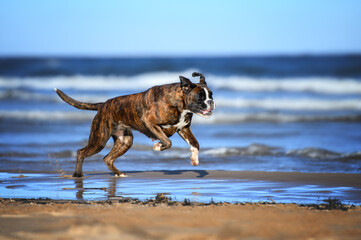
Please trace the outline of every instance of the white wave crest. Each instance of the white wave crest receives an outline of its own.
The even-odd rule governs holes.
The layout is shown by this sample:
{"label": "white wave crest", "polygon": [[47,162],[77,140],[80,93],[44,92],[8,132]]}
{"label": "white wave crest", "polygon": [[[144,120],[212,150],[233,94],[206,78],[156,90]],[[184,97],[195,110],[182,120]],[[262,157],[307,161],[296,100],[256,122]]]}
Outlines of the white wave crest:
{"label": "white wave crest", "polygon": [[264,78],[255,78],[235,76],[228,77],[208,76],[209,84],[214,87],[238,91],[268,92],[277,91],[300,92],[311,92],[327,94],[361,94],[361,82],[353,79],[324,78],[317,77],[297,78],[270,79]]}
{"label": "white wave crest", "polygon": [[52,88],[65,89],[90,90],[97,90],[101,91],[108,90],[145,90],[153,86],[166,84],[170,83],[179,82],[178,75],[191,76],[193,70],[189,70],[178,74],[165,72],[149,73],[129,77],[125,76],[67,76],[45,77],[10,78],[4,77],[0,77],[0,87],[5,88],[21,88],[23,87],[39,89],[54,89]]}
{"label": "white wave crest", "polygon": [[352,122],[356,121],[360,121],[361,117],[356,115],[333,116],[329,116],[319,115],[315,116],[311,115],[282,114],[269,112],[257,113],[226,113],[218,112],[213,114],[211,118],[205,119],[196,115],[193,119],[192,123],[203,124],[233,124],[247,122],[278,122],[282,123],[293,122],[307,122],[330,121],[348,121]]}
{"label": "white wave crest", "polygon": [[[190,69],[186,71],[174,73],[172,72],[159,72],[147,73],[134,76],[67,76],[45,77],[34,77],[20,78],[0,77],[0,87],[8,89],[27,87],[25,88],[43,89],[54,89],[52,88],[102,91],[107,90],[133,90],[142,91],[156,85],[160,85],[170,83],[179,82],[178,75],[182,75],[186,77],[190,77],[192,72],[198,70]],[[277,91],[300,92],[312,92],[326,94],[361,94],[361,82],[354,79],[322,78],[287,78],[279,79],[246,77],[236,76],[226,77],[214,75],[206,75],[208,85],[213,89],[226,89],[234,91],[243,91],[266,92]],[[197,83],[198,79],[189,78]]]}
{"label": "white wave crest", "polygon": [[15,110],[13,111],[0,111],[0,119],[2,118],[13,119],[34,120],[63,120],[84,121],[91,121],[95,115],[95,112],[88,112],[82,111],[76,112],[72,112],[66,111],[68,112],[58,111],[42,111],[38,110],[28,111]]}
{"label": "white wave crest", "polygon": [[341,154],[324,149],[314,148],[306,148],[302,149],[299,149],[288,151],[287,154],[288,155],[302,156],[314,159],[323,158],[333,158],[340,157],[341,155]]}
{"label": "white wave crest", "polygon": [[242,148],[226,148],[226,147],[210,149],[203,151],[203,154],[220,157],[233,156],[237,155],[250,156],[251,156],[273,155],[279,153],[280,148],[276,147],[272,147],[262,144],[250,144],[252,145]]}
{"label": "white wave crest", "polygon": [[361,151],[350,153],[342,153],[331,151],[326,149],[310,147],[303,148],[286,151],[285,149],[278,147],[255,143],[245,147],[226,147],[207,149],[203,150],[202,154],[219,157],[238,156],[236,155],[245,156],[286,156],[299,157],[313,159],[332,160],[333,162],[338,161],[345,162],[349,160],[352,161],[359,160],[361,156]]}
{"label": "white wave crest", "polygon": [[214,99],[218,107],[246,108],[256,108],[270,110],[288,110],[319,111],[342,110],[361,110],[361,99],[350,99],[334,100],[314,99],[310,99],[306,98],[302,99],[292,99],[288,98],[272,99],[231,99],[219,98],[221,99]]}
{"label": "white wave crest", "polygon": [[[23,90],[6,90],[4,91],[0,91],[0,100],[11,99],[13,99],[25,101],[40,101],[45,102],[43,101],[52,102],[63,102],[63,101],[55,92],[55,91],[50,94],[36,93]],[[107,94],[85,94],[87,95],[81,94],[72,94],[71,97],[77,100],[84,102],[103,102],[115,96]]]}
{"label": "white wave crest", "polygon": [[[357,110],[361,110],[361,98],[341,99],[337,99],[303,98],[276,98],[254,99],[238,98],[232,99],[221,97],[216,97],[215,100],[217,108],[236,108],[241,109],[243,108],[248,109],[252,108],[270,110],[284,110],[307,111],[318,111]],[[55,93],[51,94],[45,94],[32,92],[21,90],[8,90],[4,91],[0,91],[0,100],[7,99],[15,99],[25,101],[32,101],[63,102]],[[116,96],[104,93],[100,93],[96,94],[71,94],[71,97],[82,102],[104,102],[109,99]]]}
{"label": "white wave crest", "polygon": [[[301,122],[324,121],[360,121],[361,116],[304,116],[288,114],[264,113],[226,113],[218,112],[209,119],[205,119],[196,115],[194,117],[192,122],[196,124],[229,124],[247,122]],[[0,113],[0,119],[9,119],[40,120],[59,120],[82,121],[91,121],[95,115],[95,112],[85,111],[79,111],[75,112],[71,111],[51,111],[29,110],[28,111],[16,110],[11,111],[2,110]]]}

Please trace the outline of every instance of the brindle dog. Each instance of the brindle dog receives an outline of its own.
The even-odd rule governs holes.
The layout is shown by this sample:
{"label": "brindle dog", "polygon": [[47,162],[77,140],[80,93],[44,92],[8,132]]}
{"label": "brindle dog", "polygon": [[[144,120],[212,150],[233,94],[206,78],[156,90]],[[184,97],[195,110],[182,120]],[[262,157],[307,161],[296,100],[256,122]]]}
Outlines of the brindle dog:
{"label": "brindle dog", "polygon": [[154,144],[153,150],[160,151],[170,148],[172,144],[169,138],[176,132],[190,145],[191,155],[191,164],[195,166],[199,164],[198,157],[199,145],[190,128],[193,113],[208,118],[212,115],[212,111],[215,107],[212,95],[212,91],[208,88],[203,75],[199,73],[192,73],[193,77],[200,76],[200,82],[196,85],[186,78],[179,75],[180,83],[167,84],[159,86],[155,86],[143,92],[130,95],[116,97],[108,100],[102,103],[85,103],[74,100],[59,90],[55,89],[58,95],[67,103],[79,109],[98,111],[92,122],[88,145],[77,151],[77,158],[75,171],[72,177],[82,177],[82,166],[84,158],[91,156],[101,151],[105,146],[111,136],[114,141],[114,145],[109,154],[104,157],[104,161],[108,168],[118,177],[125,177],[126,174],[118,170],[114,165],[115,159],[123,155],[133,144],[133,139],[132,130],[136,130],[144,134],[153,140],[157,140],[161,141]]}

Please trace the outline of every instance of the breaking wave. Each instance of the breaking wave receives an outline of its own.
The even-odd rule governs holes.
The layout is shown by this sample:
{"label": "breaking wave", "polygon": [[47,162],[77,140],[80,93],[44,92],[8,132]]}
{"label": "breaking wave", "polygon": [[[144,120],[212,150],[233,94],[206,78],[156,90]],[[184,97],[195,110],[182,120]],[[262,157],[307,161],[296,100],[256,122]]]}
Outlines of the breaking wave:
{"label": "breaking wave", "polygon": [[238,155],[247,156],[258,156],[269,155],[273,155],[279,152],[280,149],[276,147],[273,147],[261,144],[251,144],[250,146],[242,148],[216,148],[203,151],[203,154],[220,157],[234,156]]}
{"label": "breaking wave", "polygon": [[361,98],[353,99],[333,100],[305,98],[299,99],[282,98],[250,99],[240,99],[216,99],[216,103],[218,107],[246,108],[256,108],[270,110],[297,110],[318,111],[341,110],[361,110]]}
{"label": "breaking wave", "polygon": [[212,77],[212,86],[220,89],[221,88],[230,90],[241,91],[269,92],[274,91],[301,92],[312,92],[324,94],[357,94],[361,93],[361,82],[353,79],[346,79],[321,77],[293,78],[274,79],[270,78],[257,78],[234,76],[221,78],[219,77]]}
{"label": "breaking wave", "polygon": [[[289,122],[318,121],[359,121],[361,117],[361,82],[357,79],[340,79],[336,77],[290,77],[281,79],[263,78],[258,77],[207,75],[207,83],[214,92],[214,97],[217,107],[212,118],[206,121],[196,116],[193,122],[198,123],[218,124],[223,123],[236,123],[254,121]],[[58,88],[64,91],[77,100],[87,102],[103,102],[110,98],[120,95],[143,91],[155,85],[179,82],[178,75],[189,76],[197,69],[189,69],[182,72],[151,72],[129,76],[61,76],[39,77],[0,77],[0,100],[4,108],[0,110],[1,118],[15,118],[33,120],[66,120],[87,121],[92,119],[93,113],[77,111],[65,111],[69,109],[55,103],[63,102],[54,92],[52,88]],[[40,102],[42,110],[32,109]],[[36,104],[23,104],[30,101]],[[194,81],[198,81],[198,78],[190,78]],[[252,94],[252,92],[260,92],[260,94]]]}
{"label": "breaking wave", "polygon": [[[160,72],[146,73],[134,76],[65,76],[43,77],[28,77],[22,78],[0,77],[0,88],[10,89],[23,88],[39,89],[43,90],[57,88],[65,90],[67,89],[86,90],[100,91],[111,90],[129,90],[142,91],[155,85],[159,85],[164,84],[178,82],[178,75],[182,75],[190,77],[192,72],[198,70],[190,69],[189,70],[175,73],[167,72]],[[280,79],[234,76],[226,76],[208,75],[207,78],[208,85],[213,89],[225,89],[235,91],[265,92],[276,91],[299,92],[312,92],[324,94],[361,94],[361,82],[353,79],[330,77],[284,78]]]}
{"label": "breaking wave", "polygon": [[48,121],[53,120],[61,120],[84,121],[91,121],[95,114],[95,112],[91,112],[81,111],[77,112],[53,111],[42,111],[38,110],[28,111],[15,110],[13,111],[0,111],[0,119],[11,119],[34,120]]}
{"label": "breaking wave", "polygon": [[[319,111],[346,110],[361,110],[361,98],[341,99],[328,99],[306,98],[276,98],[254,99],[238,98],[232,99],[221,97],[215,97],[215,100],[217,107],[228,108],[236,108],[240,109],[253,108],[269,110],[288,110]],[[30,101],[53,102],[63,102],[55,93],[47,94],[36,93],[23,90],[9,90],[0,92],[0,100],[13,100]],[[110,94],[71,94],[71,97],[80,101],[89,102],[103,102],[112,97],[115,97]]]}
{"label": "breaking wave", "polygon": [[[205,119],[196,115],[194,117],[192,122],[196,124],[229,124],[247,122],[281,122],[279,123],[288,122],[307,122],[330,121],[339,121],[352,122],[361,121],[361,115],[339,116],[305,116],[294,114],[264,113],[227,113],[217,112],[209,119]],[[38,120],[44,121],[57,120],[82,121],[91,121],[95,115],[95,112],[85,111],[54,111],[28,110],[12,110],[8,111],[4,110],[0,110],[0,119],[7,119]]]}
{"label": "breaking wave", "polygon": [[225,147],[210,149],[202,151],[202,154],[218,157],[241,156],[278,156],[297,157],[301,157],[311,159],[319,159],[341,161],[361,161],[361,152],[347,153],[341,153],[330,151],[325,149],[310,147],[305,148],[286,151],[282,148],[270,146],[262,144],[252,144],[246,147],[230,148]]}

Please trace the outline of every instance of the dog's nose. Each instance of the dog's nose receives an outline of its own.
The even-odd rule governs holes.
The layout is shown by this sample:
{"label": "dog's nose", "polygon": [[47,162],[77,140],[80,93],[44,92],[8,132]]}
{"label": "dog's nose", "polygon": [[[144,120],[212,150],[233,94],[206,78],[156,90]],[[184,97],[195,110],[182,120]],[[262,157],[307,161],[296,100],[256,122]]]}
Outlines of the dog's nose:
{"label": "dog's nose", "polygon": [[215,107],[215,104],[213,100],[208,100],[207,102],[212,109],[216,108]]}

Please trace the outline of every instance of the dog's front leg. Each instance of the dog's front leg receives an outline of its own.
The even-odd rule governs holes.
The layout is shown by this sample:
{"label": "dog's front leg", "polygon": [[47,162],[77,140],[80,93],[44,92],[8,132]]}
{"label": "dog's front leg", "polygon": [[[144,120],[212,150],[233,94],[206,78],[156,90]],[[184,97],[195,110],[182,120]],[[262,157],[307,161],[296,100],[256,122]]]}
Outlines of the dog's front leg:
{"label": "dog's front leg", "polygon": [[189,128],[185,128],[178,130],[178,134],[187,142],[190,147],[190,150],[192,154],[190,160],[191,158],[191,163],[193,166],[197,166],[199,163],[198,155],[199,151],[199,145],[190,128],[188,127]]}
{"label": "dog's front leg", "polygon": [[172,143],[170,140],[159,126],[153,125],[150,123],[146,123],[146,125],[148,129],[156,138],[160,140],[160,142],[155,143],[153,149],[155,151],[163,151],[163,150],[171,148],[172,144]]}

